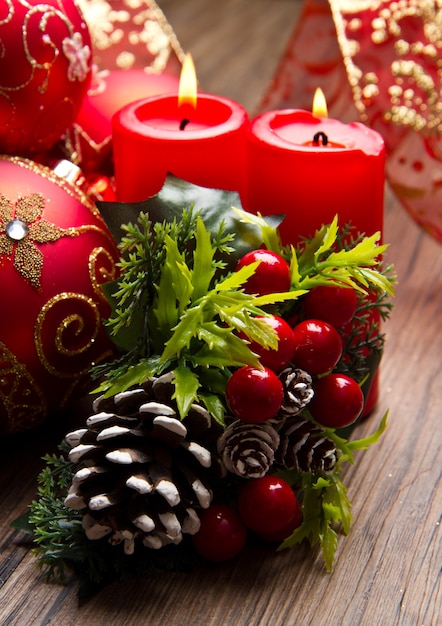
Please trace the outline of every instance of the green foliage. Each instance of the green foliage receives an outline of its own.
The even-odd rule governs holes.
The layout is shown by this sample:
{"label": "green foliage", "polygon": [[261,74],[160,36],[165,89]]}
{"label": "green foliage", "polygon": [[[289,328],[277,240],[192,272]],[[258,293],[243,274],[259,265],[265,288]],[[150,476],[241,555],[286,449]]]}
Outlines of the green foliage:
{"label": "green foliage", "polygon": [[[330,225],[321,227],[311,240],[303,242],[298,248],[282,246],[277,227],[281,218],[249,214],[238,208],[237,195],[215,190],[207,190],[170,178],[158,197],[133,205],[112,204],[108,209],[113,221],[117,212],[135,219],[122,227],[120,278],[104,288],[113,311],[107,326],[121,354],[114,362],[94,367],[93,374],[102,381],[96,390],[108,396],[124,391],[164,372],[173,371],[174,396],[180,416],[184,419],[194,401],[203,404],[219,426],[225,427],[225,388],[232,368],[248,365],[261,367],[259,360],[239,334],[245,333],[250,340],[269,348],[277,348],[276,332],[258,318],[271,312],[284,316],[297,311],[299,300],[308,290],[320,285],[344,285],[360,292],[360,301],[352,333],[346,337],[345,356],[340,365],[363,386],[370,383],[367,372],[375,370],[383,348],[383,340],[377,320],[371,320],[374,309],[387,318],[390,307],[387,297],[393,295],[394,276],[390,268],[383,269],[380,260],[387,246],[379,244],[380,234],[353,237],[350,228],[339,229],[336,217]],[[64,508],[64,500],[72,479],[72,465],[62,457],[52,455],[45,458],[47,465],[40,476],[37,498],[31,505],[29,515],[17,522],[17,527],[33,533],[40,565],[50,579],[63,579],[69,566],[80,574],[82,593],[89,592],[115,575],[119,578],[147,575],[161,569],[180,569],[189,565],[188,542],[156,551],[142,549],[128,558],[121,546],[111,546],[106,540],[88,541],[82,528],[81,513]],[[288,471],[280,472],[302,495],[303,523],[281,544],[281,549],[291,547],[305,539],[313,546],[320,545],[327,570],[331,571],[336,551],[339,527],[347,535],[351,524],[351,505],[341,476],[343,463],[354,463],[354,453],[376,443],[386,428],[387,413],[376,432],[364,439],[351,441],[340,431],[323,429],[326,436],[333,441],[338,451],[338,462],[332,474],[317,475]],[[244,285],[257,269],[258,262],[234,271],[238,260],[245,252],[263,246],[286,257],[291,269],[291,289],[287,292],[256,296],[245,293]],[[234,490],[236,483],[228,481],[222,488]]]}
{"label": "green foliage", "polygon": [[363,450],[376,443],[386,429],[388,412],[383,417],[377,430],[369,436],[359,440],[349,441],[337,435],[333,429],[324,429],[326,436],[333,440],[339,453],[337,466],[331,474],[321,476],[305,473],[300,476],[294,472],[285,472],[283,477],[295,486],[299,487],[302,497],[303,522],[281,545],[279,549],[290,548],[306,539],[312,547],[320,544],[325,565],[328,571],[332,570],[337,544],[337,533],[335,529],[336,525],[340,525],[345,535],[349,534],[352,519],[351,512],[351,504],[347,494],[347,489],[341,478],[342,466],[345,462],[354,463],[354,451]]}
{"label": "green foliage", "polygon": [[[315,234],[313,238],[305,243],[299,251],[291,245],[285,255],[290,263],[293,289],[299,289],[308,290],[321,285],[343,285],[365,293],[371,288],[394,296],[394,278],[378,269],[379,259],[389,246],[378,244],[381,237],[380,231],[368,237],[360,237],[355,240],[345,236],[338,228],[338,219],[336,215],[331,224],[322,226]],[[261,227],[263,237],[273,251],[284,254],[278,247],[277,239],[271,237],[269,231],[269,224],[259,216],[251,216],[247,213],[236,211],[241,215],[244,222],[253,224]],[[351,240],[346,245],[342,242],[347,238]]]}
{"label": "green foliage", "polygon": [[[257,263],[232,273],[217,274],[226,265],[217,258],[217,253],[229,251],[227,243],[232,239],[221,230],[214,236],[207,230],[201,217],[185,210],[183,221],[152,225],[146,215],[141,213],[138,226],[125,227],[127,234],[122,243],[122,253],[129,253],[128,259],[121,262],[123,274],[114,297],[120,302],[110,323],[116,333],[125,325],[130,325],[137,310],[144,309],[143,339],[145,355],[141,351],[134,364],[133,351],[128,354],[127,369],[108,366],[106,379],[96,390],[111,396],[167,369],[173,369],[175,378],[175,397],[181,416],[185,417],[192,403],[198,400],[199,380],[199,369],[238,367],[244,365],[260,366],[258,358],[235,332],[245,332],[249,338],[267,347],[276,348],[276,332],[257,318],[266,315],[264,307],[279,302],[296,299],[305,292],[300,290],[258,297],[245,293],[242,286],[256,269]],[[221,412],[217,410],[216,421],[222,420]],[[102,374],[104,370],[101,366],[97,371]]]}

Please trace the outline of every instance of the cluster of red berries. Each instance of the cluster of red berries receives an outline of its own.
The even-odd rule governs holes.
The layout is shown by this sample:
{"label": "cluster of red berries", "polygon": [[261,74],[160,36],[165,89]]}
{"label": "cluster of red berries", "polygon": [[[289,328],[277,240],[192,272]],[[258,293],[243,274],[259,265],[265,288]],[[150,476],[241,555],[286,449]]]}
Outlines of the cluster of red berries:
{"label": "cluster of red berries", "polygon": [[[294,326],[278,316],[261,317],[263,322],[270,325],[277,334],[278,346],[276,350],[266,348],[242,335],[250,344],[251,350],[258,355],[262,368],[247,366],[237,369],[229,378],[226,389],[226,403],[236,418],[249,423],[264,422],[277,416],[284,398],[284,389],[278,374],[289,365],[304,370],[312,376],[314,396],[307,406],[313,418],[324,427],[339,428],[349,425],[356,421],[363,409],[364,397],[359,384],[351,377],[333,371],[343,355],[343,344],[338,328],[342,329],[352,322],[359,301],[353,288],[327,287],[315,287],[304,296],[302,321],[297,321]],[[269,475],[248,481],[239,492],[237,510],[229,506],[215,504],[201,514],[201,530],[193,537],[195,549],[206,558],[213,561],[225,560],[237,554],[245,544],[248,528],[265,541],[283,541],[302,521],[301,507],[290,485],[282,479]],[[259,265],[244,287],[248,293],[262,295],[290,290],[291,278],[289,265],[280,255],[261,248],[248,253],[239,262],[238,269],[258,261]]]}
{"label": "cluster of red berries", "polygon": [[[358,299],[354,290],[344,287],[315,287],[303,299],[303,319],[293,327],[280,317],[263,317],[262,321],[270,325],[278,335],[278,350],[267,349],[258,344],[252,342],[249,348],[260,357],[262,369],[245,366],[235,371],[227,382],[226,401],[233,414],[239,419],[250,423],[263,422],[276,416],[283,398],[283,389],[278,373],[290,364],[307,372],[315,378],[313,385],[314,395],[308,407],[314,419],[324,427],[339,428],[352,424],[359,416],[363,408],[364,398],[359,384],[349,376],[332,372],[342,356],[343,348],[341,336],[337,329],[350,323],[356,311]],[[245,255],[239,262],[238,268],[260,261],[255,272],[244,286],[248,292],[260,295],[289,290],[291,284],[290,269],[285,259],[275,253],[265,250],[255,250]]]}

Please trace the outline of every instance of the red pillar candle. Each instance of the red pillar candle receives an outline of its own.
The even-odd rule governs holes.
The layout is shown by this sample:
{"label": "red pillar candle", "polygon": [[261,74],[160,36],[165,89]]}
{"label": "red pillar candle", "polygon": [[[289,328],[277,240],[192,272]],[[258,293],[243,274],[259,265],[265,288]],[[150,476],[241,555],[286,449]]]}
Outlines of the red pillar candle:
{"label": "red pillar candle", "polygon": [[248,171],[246,187],[242,195],[243,206],[250,211],[265,214],[286,214],[280,229],[284,243],[297,242],[300,237],[309,237],[323,224],[330,223],[335,215],[339,214],[339,222],[341,227],[350,221],[361,233],[370,234],[382,229],[383,213],[385,148],[381,135],[359,123],[346,124],[326,117],[326,109],[318,114],[300,110],[283,110],[264,113],[251,122],[248,140]]}
{"label": "red pillar candle", "polygon": [[247,130],[249,121],[246,110],[240,105],[226,98],[199,93],[194,106],[188,102],[179,103],[178,94],[168,94],[140,100],[123,107],[113,118],[112,127],[116,191],[118,200],[129,202],[142,201],[155,194],[161,189],[168,173],[200,186],[238,191],[242,188],[245,169]]}

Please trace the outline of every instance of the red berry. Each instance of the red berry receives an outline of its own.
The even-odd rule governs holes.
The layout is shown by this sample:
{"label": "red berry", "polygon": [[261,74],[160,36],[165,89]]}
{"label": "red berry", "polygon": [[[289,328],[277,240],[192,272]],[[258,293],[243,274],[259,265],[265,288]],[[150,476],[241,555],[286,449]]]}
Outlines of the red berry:
{"label": "red berry", "polygon": [[264,477],[251,480],[240,491],[238,502],[240,516],[246,526],[255,532],[259,537],[268,541],[282,541],[292,533],[300,524],[302,520],[302,511],[297,499],[290,485],[282,479],[274,476],[264,476]]}
{"label": "red berry", "polygon": [[272,293],[284,292],[289,291],[291,284],[291,278],[289,265],[280,255],[265,249],[258,249],[245,254],[238,263],[237,268],[239,270],[243,267],[259,261],[259,264],[256,269],[254,274],[248,279],[244,286],[246,292],[251,294],[264,295]]}
{"label": "red berry", "polygon": [[249,366],[244,366],[235,371],[226,383],[226,401],[231,411],[237,418],[250,423],[256,423],[263,422],[274,417],[280,408],[283,398],[283,386],[277,375],[271,370],[267,368],[259,369]]}
{"label": "red berry", "polygon": [[192,538],[192,542],[195,549],[202,557],[210,561],[217,562],[225,561],[230,559],[237,555],[243,548],[245,544],[247,536],[247,531],[245,526],[236,512],[233,508],[227,505],[212,505],[200,514],[201,525],[199,530]]}
{"label": "red berry", "polygon": [[[293,331],[287,322],[278,316],[268,316],[270,317],[258,316],[260,320],[275,330],[278,340],[278,345],[277,349],[266,348],[256,342],[251,341],[249,346],[252,351],[259,356],[261,363],[275,372],[279,372],[285,368],[291,361],[295,350],[295,345]],[[242,332],[241,337],[247,337]]]}
{"label": "red berry", "polygon": [[313,387],[314,395],[308,406],[310,412],[315,420],[325,427],[338,428],[344,427],[354,423],[362,411],[364,404],[364,397],[361,389],[358,383],[352,378],[346,375],[338,373],[332,373],[321,378],[315,381]]}
{"label": "red berry", "polygon": [[339,328],[350,322],[354,317],[358,303],[358,297],[356,291],[350,288],[335,286],[318,286],[309,291],[303,299],[304,317],[317,319],[325,321],[335,327]]}
{"label": "red berry", "polygon": [[335,328],[326,322],[312,319],[303,321],[293,328],[293,333],[296,346],[293,358],[293,362],[302,369],[313,375],[323,374],[331,370],[338,362],[342,354],[342,341],[338,332]]}

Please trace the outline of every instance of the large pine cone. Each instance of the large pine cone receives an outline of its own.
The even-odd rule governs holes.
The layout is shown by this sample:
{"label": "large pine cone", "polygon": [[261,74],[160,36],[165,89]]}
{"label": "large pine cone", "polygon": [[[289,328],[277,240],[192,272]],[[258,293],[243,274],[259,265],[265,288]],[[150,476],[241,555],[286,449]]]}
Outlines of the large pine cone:
{"label": "large pine cone", "polygon": [[267,474],[273,464],[275,452],[279,444],[279,435],[270,423],[250,424],[237,420],[228,426],[218,441],[218,450],[225,468],[230,472],[242,477],[251,478],[258,478]]}
{"label": "large pine cone", "polygon": [[159,548],[169,543],[179,543],[184,533],[193,534],[198,531],[200,523],[195,509],[209,507],[212,497],[211,482],[219,470],[219,463],[204,446],[189,438],[194,430],[209,430],[211,417],[203,407],[194,404],[187,419],[181,421],[173,406],[157,398],[167,399],[164,376],[143,386],[106,399],[100,398],[95,401],[94,410],[98,412],[87,420],[87,427],[68,434],[66,439],[71,448],[69,455],[76,473],[65,501],[66,506],[78,510],[84,510],[83,526],[89,539],[97,539],[107,535],[111,543],[124,543],[125,553],[133,553],[137,537],[148,547]]}
{"label": "large pine cone", "polygon": [[327,437],[321,429],[301,415],[297,415],[286,419],[279,430],[280,444],[275,456],[275,461],[287,469],[294,469],[302,473],[309,472],[313,474],[320,472],[325,473],[333,472],[337,461],[337,452],[334,443]]}

